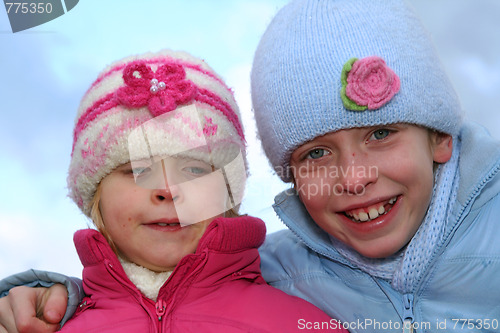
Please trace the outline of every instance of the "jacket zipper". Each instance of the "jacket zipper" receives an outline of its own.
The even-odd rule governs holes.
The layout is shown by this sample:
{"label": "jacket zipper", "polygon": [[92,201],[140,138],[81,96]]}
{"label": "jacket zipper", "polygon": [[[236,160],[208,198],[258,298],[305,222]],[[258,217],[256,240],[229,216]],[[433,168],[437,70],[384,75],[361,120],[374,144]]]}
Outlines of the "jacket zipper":
{"label": "jacket zipper", "polygon": [[165,314],[166,314],[166,302],[162,299],[161,299],[157,301],[155,305],[155,311],[156,317],[158,321],[157,323],[158,325],[158,331],[156,332],[163,332],[163,329],[164,325],[162,322],[163,319]]}
{"label": "jacket zipper", "polygon": [[415,332],[413,323],[414,321],[414,317],[413,306],[414,296],[411,294],[407,294],[403,295],[403,303],[404,307],[403,312],[403,333],[411,333]]}
{"label": "jacket zipper", "polygon": [[161,322],[164,315],[165,315],[166,309],[166,304],[163,300],[159,300],[156,304],[155,306],[156,310],[156,315],[158,319],[159,322]]}
{"label": "jacket zipper", "polygon": [[[163,331],[162,319],[166,313],[167,303],[162,299],[161,299],[156,302],[155,307],[155,311],[156,317],[158,321],[158,331],[161,332]],[[129,283],[125,280],[115,271],[113,265],[109,262],[108,261],[107,266],[111,274],[111,275],[120,280],[121,280],[122,285],[126,286],[130,291],[131,294],[135,296],[136,294],[136,287],[134,286],[135,288],[130,287]],[[144,308],[146,312],[149,312],[151,316],[151,312],[147,310],[147,308]],[[151,302],[154,302],[149,299],[147,299]]]}

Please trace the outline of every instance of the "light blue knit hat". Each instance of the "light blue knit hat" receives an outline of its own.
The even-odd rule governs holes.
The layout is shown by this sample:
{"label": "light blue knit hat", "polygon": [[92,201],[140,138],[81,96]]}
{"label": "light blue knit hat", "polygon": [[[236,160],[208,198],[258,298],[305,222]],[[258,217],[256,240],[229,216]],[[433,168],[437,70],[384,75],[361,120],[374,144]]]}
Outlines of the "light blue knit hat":
{"label": "light blue knit hat", "polygon": [[[279,11],[265,32],[256,51],[251,76],[252,101],[259,134],[266,155],[279,176],[286,182],[292,181],[288,169],[291,154],[297,147],[318,136],[342,129],[403,122],[420,125],[456,136],[461,126],[462,112],[457,96],[440,63],[429,36],[411,8],[404,0],[298,0],[292,2]],[[345,92],[345,75],[349,74],[350,66],[355,59],[366,60],[373,56],[384,66],[393,88],[388,96],[372,110],[356,111],[345,108],[340,91]],[[344,96],[349,108],[353,105],[352,101]],[[341,78],[344,68],[344,91]]]}

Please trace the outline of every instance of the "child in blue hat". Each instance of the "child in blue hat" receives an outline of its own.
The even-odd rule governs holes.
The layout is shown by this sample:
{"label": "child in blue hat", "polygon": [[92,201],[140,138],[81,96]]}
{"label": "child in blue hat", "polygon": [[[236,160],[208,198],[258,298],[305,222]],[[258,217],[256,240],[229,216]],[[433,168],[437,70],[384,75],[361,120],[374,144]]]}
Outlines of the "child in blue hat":
{"label": "child in blue hat", "polygon": [[252,98],[256,121],[265,153],[281,179],[294,185],[294,189],[283,192],[275,198],[275,211],[289,229],[270,236],[261,249],[263,260],[262,269],[267,282],[287,292],[307,299],[346,324],[351,331],[399,331],[412,328],[418,331],[459,330],[471,325],[477,330],[498,330],[500,292],[491,287],[500,269],[500,235],[496,230],[497,217],[500,213],[499,194],[500,145],[477,125],[464,122],[460,103],[437,57],[429,37],[408,4],[400,0],[379,1],[359,0],[298,0],[291,3],[279,12],[264,33],[255,55],[252,72]]}

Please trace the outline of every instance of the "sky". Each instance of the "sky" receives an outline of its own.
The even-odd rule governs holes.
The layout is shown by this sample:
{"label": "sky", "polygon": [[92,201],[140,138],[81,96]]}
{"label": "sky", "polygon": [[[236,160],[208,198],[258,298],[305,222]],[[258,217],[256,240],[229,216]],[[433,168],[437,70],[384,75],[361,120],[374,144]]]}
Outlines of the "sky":
{"label": "sky", "polygon": [[[125,56],[167,48],[186,51],[204,59],[220,74],[233,89],[241,110],[247,140],[250,172],[242,212],[263,218],[270,233],[284,227],[271,208],[274,195],[290,186],[281,182],[271,171],[256,139],[254,122],[251,110],[249,78],[253,54],[261,35],[275,13],[288,0],[147,0],[139,1],[117,0],[81,0],[73,9],[55,20],[22,32],[12,33],[5,10],[0,7],[0,69],[3,77],[0,83],[0,255],[0,278],[31,268],[55,271],[74,276],[81,276],[81,265],[73,245],[72,236],[76,230],[88,227],[91,223],[67,196],[66,175],[70,159],[74,118],[80,99],[101,70],[110,63]],[[500,139],[500,40],[499,33],[500,0],[410,0],[431,33],[442,61],[460,97],[467,117],[484,125],[496,137]]]}

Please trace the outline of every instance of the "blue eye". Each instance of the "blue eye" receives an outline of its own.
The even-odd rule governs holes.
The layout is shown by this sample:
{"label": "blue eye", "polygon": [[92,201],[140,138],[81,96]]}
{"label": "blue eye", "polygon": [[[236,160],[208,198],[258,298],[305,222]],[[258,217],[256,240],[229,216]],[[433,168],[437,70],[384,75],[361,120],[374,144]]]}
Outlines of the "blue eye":
{"label": "blue eye", "polygon": [[318,148],[313,150],[309,151],[306,157],[312,159],[318,159],[326,155],[327,153],[325,150],[325,149]]}
{"label": "blue eye", "polygon": [[380,140],[386,138],[391,132],[390,130],[386,129],[377,129],[377,130],[373,132],[372,137],[376,140]]}
{"label": "blue eye", "polygon": [[148,174],[151,170],[151,168],[149,167],[134,167],[133,169],[132,167],[132,172],[136,178],[137,177],[144,176]]}
{"label": "blue eye", "polygon": [[214,167],[210,164],[202,161],[196,160],[187,160],[189,161],[183,163],[182,171],[187,173],[188,174],[192,177],[199,177],[210,174],[214,171]]}
{"label": "blue eye", "polygon": [[205,168],[197,167],[185,167],[184,170],[194,175],[200,176],[198,175],[203,175],[207,174],[211,172],[212,171]]}

